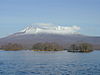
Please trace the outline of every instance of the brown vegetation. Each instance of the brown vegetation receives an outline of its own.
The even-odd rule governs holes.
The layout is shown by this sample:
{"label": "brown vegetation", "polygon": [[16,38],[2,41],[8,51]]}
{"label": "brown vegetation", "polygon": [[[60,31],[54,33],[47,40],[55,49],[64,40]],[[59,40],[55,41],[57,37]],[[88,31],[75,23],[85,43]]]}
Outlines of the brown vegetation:
{"label": "brown vegetation", "polygon": [[37,51],[59,51],[64,49],[59,45],[55,43],[49,43],[45,42],[47,43],[38,43],[33,45],[32,50]]}
{"label": "brown vegetation", "polygon": [[72,44],[69,49],[68,51],[71,52],[89,52],[93,51],[93,48],[91,44],[87,43],[82,43],[78,44]]}
{"label": "brown vegetation", "polygon": [[23,49],[22,45],[15,43],[9,43],[5,45],[2,45],[1,47],[2,49],[10,51],[8,50],[19,50]]}

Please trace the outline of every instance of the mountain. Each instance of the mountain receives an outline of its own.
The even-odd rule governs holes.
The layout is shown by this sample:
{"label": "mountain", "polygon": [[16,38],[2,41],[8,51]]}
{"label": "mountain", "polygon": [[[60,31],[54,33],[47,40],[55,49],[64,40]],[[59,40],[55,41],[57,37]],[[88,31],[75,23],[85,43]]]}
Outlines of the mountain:
{"label": "mountain", "polygon": [[57,43],[61,45],[65,48],[68,48],[70,44],[77,43],[85,42],[86,43],[91,43],[94,47],[96,49],[100,49],[100,37],[90,36],[83,35],[77,32],[77,30],[78,30],[80,29],[76,26],[71,27],[57,26],[36,26],[38,27],[34,26],[31,26],[27,27],[24,29],[18,32],[3,38],[0,38],[0,45],[3,45],[9,43],[16,43],[21,44],[27,49],[31,48],[33,44],[35,44],[41,42],[52,42]]}

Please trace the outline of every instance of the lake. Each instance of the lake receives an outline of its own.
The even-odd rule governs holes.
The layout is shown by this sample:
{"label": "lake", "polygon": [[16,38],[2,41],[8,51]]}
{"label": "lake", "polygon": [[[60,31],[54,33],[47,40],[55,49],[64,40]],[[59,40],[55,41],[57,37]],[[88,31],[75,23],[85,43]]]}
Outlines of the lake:
{"label": "lake", "polygon": [[100,75],[100,51],[95,51],[88,53],[73,53],[65,51],[49,51],[51,52],[47,51],[26,51],[22,50],[24,51],[0,51],[0,75]]}

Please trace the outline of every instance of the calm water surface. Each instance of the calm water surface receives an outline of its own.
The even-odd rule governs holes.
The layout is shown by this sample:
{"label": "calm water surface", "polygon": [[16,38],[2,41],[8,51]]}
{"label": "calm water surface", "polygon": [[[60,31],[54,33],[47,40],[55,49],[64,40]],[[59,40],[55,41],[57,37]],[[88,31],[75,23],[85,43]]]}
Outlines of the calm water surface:
{"label": "calm water surface", "polygon": [[72,53],[65,51],[50,52],[46,51],[48,52],[34,51],[0,51],[0,75],[100,75],[100,51],[96,51],[89,53]]}

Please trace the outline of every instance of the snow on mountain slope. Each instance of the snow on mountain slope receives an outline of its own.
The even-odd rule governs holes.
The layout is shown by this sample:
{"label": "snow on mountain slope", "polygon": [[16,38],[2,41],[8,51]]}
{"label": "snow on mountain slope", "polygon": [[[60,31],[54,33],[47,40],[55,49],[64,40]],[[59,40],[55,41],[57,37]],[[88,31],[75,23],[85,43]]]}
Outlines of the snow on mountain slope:
{"label": "snow on mountain slope", "polygon": [[70,26],[72,27],[64,26],[60,26],[52,24],[38,23],[34,23],[36,24],[33,24],[20,31],[22,33],[27,34],[31,34],[44,33],[58,34],[76,34],[80,33],[76,31],[80,30],[80,27],[76,26]]}

